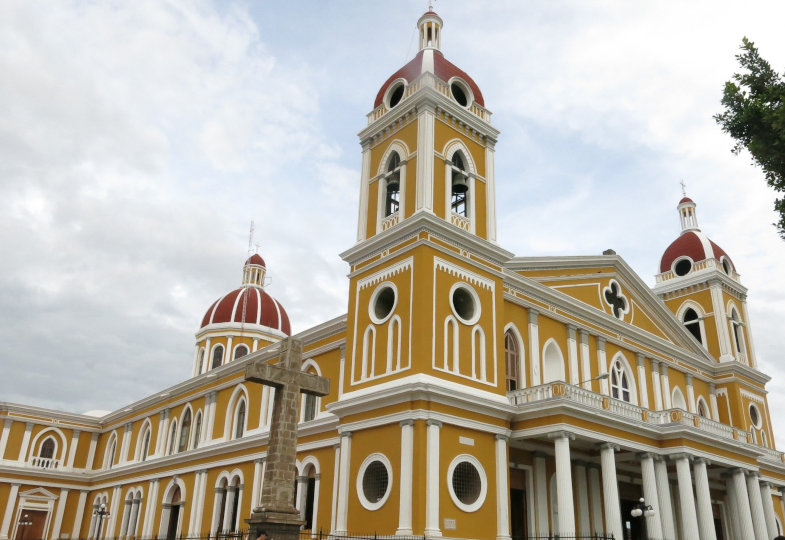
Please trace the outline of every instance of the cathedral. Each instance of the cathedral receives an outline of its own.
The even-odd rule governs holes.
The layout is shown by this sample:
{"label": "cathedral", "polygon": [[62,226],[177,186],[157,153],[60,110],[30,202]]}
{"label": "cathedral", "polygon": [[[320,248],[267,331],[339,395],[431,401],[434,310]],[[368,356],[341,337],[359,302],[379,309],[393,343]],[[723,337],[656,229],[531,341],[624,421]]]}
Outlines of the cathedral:
{"label": "cathedral", "polygon": [[[498,135],[478,84],[441,52],[443,20],[431,9],[418,19],[419,52],[381,85],[359,136],[362,151],[356,243],[340,255],[349,267],[347,314],[296,334],[303,347],[302,371],[330,379],[330,391],[326,396],[301,395],[294,500],[303,522],[303,537],[359,535],[498,540],[560,536],[682,540],[767,540],[784,531],[785,456],[775,448],[765,386],[770,378],[758,369],[744,288],[734,260],[699,228],[696,202],[685,196],[676,206],[673,241],[663,252],[652,289],[612,250],[592,256],[518,257],[498,244],[494,152]],[[261,499],[275,389],[245,380],[245,368],[258,360],[276,364],[291,328],[285,307],[264,290],[268,264],[256,253],[242,264],[241,285],[210,304],[200,321],[185,381],[100,417],[50,410],[23,404],[0,403],[0,540],[138,539],[215,537],[241,531]]]}

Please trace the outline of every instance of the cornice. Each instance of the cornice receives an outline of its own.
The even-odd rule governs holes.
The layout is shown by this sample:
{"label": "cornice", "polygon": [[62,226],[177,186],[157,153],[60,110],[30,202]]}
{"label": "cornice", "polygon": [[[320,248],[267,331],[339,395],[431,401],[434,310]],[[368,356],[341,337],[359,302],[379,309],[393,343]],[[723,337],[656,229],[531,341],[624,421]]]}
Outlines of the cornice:
{"label": "cornice", "polygon": [[709,268],[681,277],[677,277],[656,283],[652,291],[658,295],[662,295],[680,290],[681,289],[705,283],[710,285],[717,282],[729,288],[738,294],[741,298],[746,298],[748,289],[723,272],[715,268]]}

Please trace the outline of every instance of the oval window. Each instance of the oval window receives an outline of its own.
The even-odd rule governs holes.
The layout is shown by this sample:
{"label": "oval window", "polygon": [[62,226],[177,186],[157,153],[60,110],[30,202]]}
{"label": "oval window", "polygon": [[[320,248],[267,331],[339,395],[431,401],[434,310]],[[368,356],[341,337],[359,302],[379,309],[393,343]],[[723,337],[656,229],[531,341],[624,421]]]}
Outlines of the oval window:
{"label": "oval window", "polygon": [[674,273],[678,276],[683,276],[687,274],[691,271],[692,267],[692,260],[684,258],[680,260],[675,263],[674,268]]}
{"label": "oval window", "polygon": [[463,107],[466,107],[468,104],[468,99],[467,94],[464,88],[458,82],[453,82],[450,87],[451,93],[456,102]]}
{"label": "oval window", "polygon": [[480,313],[480,309],[479,300],[475,292],[467,284],[457,284],[453,286],[450,295],[450,301],[453,312],[460,321],[465,324],[474,324],[479,319]]}
{"label": "oval window", "polygon": [[364,460],[359,469],[356,483],[356,487],[359,500],[364,507],[369,510],[376,510],[382,507],[389,497],[392,486],[392,471],[391,466],[387,457],[379,453],[375,453],[370,455]]}
{"label": "oval window", "polygon": [[371,298],[369,308],[369,313],[372,320],[375,324],[380,324],[386,321],[392,314],[397,302],[397,292],[394,286],[390,283],[384,283],[375,290]]}
{"label": "oval window", "polygon": [[448,468],[447,480],[449,495],[458,508],[466,512],[473,512],[479,509],[484,503],[487,492],[487,478],[481,464],[474,456],[464,454],[455,458]]}
{"label": "oval window", "polygon": [[389,109],[391,109],[398,105],[403,98],[405,92],[406,86],[405,80],[399,79],[390,85],[386,93],[385,103]]}

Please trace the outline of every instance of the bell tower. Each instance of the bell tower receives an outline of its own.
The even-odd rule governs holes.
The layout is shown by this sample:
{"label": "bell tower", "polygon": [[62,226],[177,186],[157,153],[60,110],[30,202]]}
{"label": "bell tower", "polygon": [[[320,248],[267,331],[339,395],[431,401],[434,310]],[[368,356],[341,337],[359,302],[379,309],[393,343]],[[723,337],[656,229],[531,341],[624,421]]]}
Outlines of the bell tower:
{"label": "bell tower", "polygon": [[385,81],[375,99],[374,108],[367,116],[368,126],[358,134],[363,149],[361,188],[357,240],[361,242],[392,229],[418,213],[429,213],[470,234],[496,242],[496,221],[494,171],[494,147],[499,132],[490,125],[491,114],[485,107],[481,91],[472,78],[446,59],[441,51],[443,20],[430,9],[418,19],[419,51],[414,58]]}

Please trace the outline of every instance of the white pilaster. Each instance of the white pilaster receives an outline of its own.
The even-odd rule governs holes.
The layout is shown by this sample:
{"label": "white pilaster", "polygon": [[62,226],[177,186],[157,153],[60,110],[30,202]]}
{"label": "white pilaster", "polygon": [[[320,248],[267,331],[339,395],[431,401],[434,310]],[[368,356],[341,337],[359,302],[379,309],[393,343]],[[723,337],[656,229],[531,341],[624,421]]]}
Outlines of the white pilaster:
{"label": "white pilaster", "polygon": [[[597,353],[598,375],[600,375],[608,372],[608,368],[606,354],[606,340],[602,337],[596,337],[597,345]],[[600,383],[600,393],[604,395],[610,395],[610,389],[608,379],[608,377],[599,381]]]}
{"label": "white pilaster", "polygon": [[757,368],[757,363],[752,333],[750,329],[750,319],[746,301],[742,301],[742,315],[744,319],[745,331],[745,338],[749,356],[749,365],[754,368]]}
{"label": "white pilaster", "polygon": [[73,528],[71,534],[71,538],[76,539],[81,538],[81,526],[84,514],[85,506],[88,493],[87,491],[80,491],[79,497],[73,523]]}
{"label": "white pilaster", "polygon": [[672,408],[670,384],[669,383],[668,366],[664,362],[660,364],[660,374],[662,389],[663,405],[665,409],[670,409]]}
{"label": "white pilaster", "polygon": [[141,503],[141,499],[133,499],[129,523],[128,534],[130,536],[133,538],[137,538],[138,522],[138,516],[140,508]]}
{"label": "white pilaster", "polygon": [[646,517],[646,529],[650,538],[658,539],[663,538],[663,534],[661,522],[661,511],[657,492],[656,477],[654,462],[654,456],[648,452],[640,456],[644,500],[646,504],[651,505],[655,514]]}
{"label": "white pilaster", "polygon": [[357,239],[358,243],[366,239],[369,193],[370,167],[370,156],[371,152],[370,148],[367,144],[363,144],[361,169],[360,195],[359,199]]}
{"label": "white pilaster", "polygon": [[186,533],[190,534],[195,531],[196,527],[196,516],[198,512],[198,508],[199,502],[197,499],[200,486],[202,481],[202,477],[201,473],[197,471],[194,477],[194,485],[193,489],[194,493],[193,497],[194,501],[191,501],[191,510],[188,515],[190,515]]}
{"label": "white pilaster", "polygon": [[229,335],[227,338],[227,344],[225,350],[224,360],[223,363],[226,364],[233,360],[233,353],[232,349],[233,343],[233,336]]}
{"label": "white pilaster", "polygon": [[[332,500],[331,519],[330,528],[331,534],[336,534],[336,525],[338,505],[337,506],[339,487],[339,474],[333,474],[334,482],[333,480]],[[340,444],[333,445],[334,451],[334,464],[333,471],[340,471]]]}
{"label": "white pilaster", "polygon": [[774,538],[777,534],[777,526],[774,507],[773,503],[771,486],[767,481],[760,484],[761,497],[768,535],[769,538]]}
{"label": "white pilaster", "polygon": [[637,359],[638,387],[639,391],[639,402],[641,407],[648,409],[649,407],[649,403],[647,379],[647,375],[645,367],[645,360],[642,354],[639,353],[636,355]]}
{"label": "white pilaster", "polygon": [[668,474],[666,461],[660,457],[655,458],[655,472],[657,488],[657,496],[659,504],[661,510],[660,515],[663,537],[667,539],[672,538],[676,538],[676,531],[674,519],[673,509],[671,501],[670,484]]}
{"label": "white pilaster", "polygon": [[734,359],[732,350],[725,306],[723,301],[721,288],[722,284],[717,280],[710,283],[710,289],[717,332],[719,338],[720,352],[720,362],[730,361]]}
{"label": "white pilaster", "polygon": [[654,410],[662,410],[663,408],[661,385],[659,370],[659,362],[653,359],[649,361],[651,366],[650,371],[652,379],[652,392],[654,400]]}
{"label": "white pilaster", "polygon": [[128,523],[129,524],[132,505],[132,499],[124,499],[124,506],[120,529],[120,538],[127,536]]}
{"label": "white pilaster", "polygon": [[690,538],[699,539],[700,535],[698,525],[690,468],[690,456],[683,454],[672,457],[675,459],[679,492],[679,501],[682,520],[682,538]]}
{"label": "white pilaster", "polygon": [[99,434],[98,432],[93,432],[91,436],[91,440],[88,452],[87,462],[85,468],[90,471],[93,468]]}
{"label": "white pilaster", "polygon": [[688,412],[695,414],[697,410],[694,390],[693,381],[693,377],[689,372],[686,376],[687,402]]}
{"label": "white pilaster", "polygon": [[768,540],[768,534],[765,515],[762,502],[760,489],[759,476],[757,473],[749,473],[746,479],[749,502],[755,537],[756,540]]}
{"label": "white pilaster", "polygon": [[4,456],[10,432],[11,427],[13,420],[9,418],[5,418],[2,433],[0,436],[0,463],[4,458]]}
{"label": "white pilaster", "polygon": [[745,471],[739,468],[733,471],[732,475],[740,533],[742,539],[756,539],[756,537],[750,505],[750,501],[747,490]]}
{"label": "white pilaster", "polygon": [[537,386],[541,384],[539,343],[538,322],[538,311],[529,308],[528,313],[529,349],[530,365],[530,382],[531,386]]}
{"label": "white pilaster", "polygon": [[623,539],[623,534],[620,510],[620,503],[616,473],[615,458],[615,452],[619,447],[609,443],[605,443],[600,448],[602,475],[606,531],[612,533],[615,538]]}
{"label": "white pilaster", "polygon": [[534,488],[535,492],[534,497],[536,520],[536,530],[538,535],[543,536],[549,534],[548,511],[548,506],[546,470],[546,455],[539,452],[533,452],[534,469],[533,472]]}
{"label": "white pilaster", "polygon": [[260,503],[261,492],[263,477],[264,458],[254,459],[254,473],[252,485],[251,504],[252,509],[256,508]]}
{"label": "white pilaster", "polygon": [[34,424],[27,421],[19,454],[17,459],[21,463],[25,463],[27,460],[27,455],[30,443],[32,429]]}
{"label": "white pilaster", "polygon": [[201,535],[204,510],[206,499],[207,479],[208,471],[205,469],[198,471],[198,475],[201,479],[198,491],[195,490],[195,499],[196,507],[194,511],[195,515],[194,524],[194,533]]}
{"label": "white pilaster", "polygon": [[400,478],[400,496],[398,528],[395,535],[412,535],[413,470],[414,452],[413,440],[414,424],[413,420],[405,420],[400,423],[401,429],[401,455]]}
{"label": "white pilaster", "polygon": [[605,529],[603,524],[602,505],[602,498],[600,476],[600,471],[596,464],[590,464],[588,468],[588,476],[590,496],[591,519],[592,525],[591,532],[597,534],[604,533]]}
{"label": "white pilaster", "polygon": [[496,242],[497,236],[496,202],[495,179],[495,153],[493,144],[488,141],[485,153],[486,179],[487,223],[488,239],[492,242]]}
{"label": "white pilaster", "polygon": [[129,422],[125,424],[119,450],[120,455],[119,456],[118,464],[122,465],[128,462],[128,455],[133,424]]}
{"label": "white pilaster", "polygon": [[[236,491],[238,487],[229,485],[226,488],[226,495],[224,499],[224,509],[223,514],[224,518],[223,523],[223,531],[228,532],[234,528],[233,524],[229,523]],[[298,480],[298,491],[300,482]]]}
{"label": "white pilaster", "polygon": [[715,421],[720,422],[718,407],[716,388],[715,384],[711,383],[709,384],[710,398],[710,402],[711,418]]}
{"label": "white pilaster", "polygon": [[577,512],[578,520],[576,534],[587,536],[591,534],[591,529],[589,505],[589,497],[586,473],[586,463],[581,461],[574,461],[573,473],[577,495],[576,499],[578,507]]}
{"label": "white pilaster", "polygon": [[588,341],[588,333],[582,329],[579,331],[580,341],[580,353],[582,370],[581,375],[581,380],[584,381],[583,386],[584,389],[591,390],[591,378],[590,355]]}
{"label": "white pilaster", "polygon": [[577,385],[581,381],[578,366],[578,357],[576,335],[577,328],[572,325],[567,325],[568,334],[567,349],[568,353],[569,375],[569,382],[573,385]]}
{"label": "white pilaster", "polygon": [[[206,409],[205,428],[202,432],[204,444],[209,444],[212,440],[214,436],[214,428],[216,412],[217,391],[211,391],[207,396],[209,403]],[[265,386],[265,388],[271,388],[266,386]]]}
{"label": "white pilaster", "polygon": [[81,431],[79,430],[74,430],[72,434],[71,440],[69,445],[69,449],[67,459],[65,466],[70,469],[72,468],[75,460],[76,452]]}
{"label": "white pilaster", "polygon": [[2,521],[0,524],[0,540],[8,540],[8,534],[12,519],[14,507],[16,506],[18,492],[20,484],[13,483],[9,492]]}
{"label": "white pilaster", "polygon": [[564,535],[575,535],[574,506],[572,484],[572,476],[571,472],[572,466],[569,443],[570,439],[574,439],[574,435],[564,432],[555,434],[554,440],[558,510],[558,533]]}
{"label": "white pilaster", "polygon": [[110,538],[116,537],[116,524],[121,502],[121,486],[117,486],[113,488],[110,503],[110,515],[106,523],[106,527],[102,533],[103,537]]}
{"label": "white pilaster", "polygon": [[427,420],[426,477],[426,507],[425,536],[440,536],[442,535],[439,525],[439,495],[440,491],[439,478],[439,458],[441,422],[433,420]]}
{"label": "white pilaster", "polygon": [[160,479],[155,479],[150,481],[148,489],[147,499],[144,516],[145,515],[141,538],[148,538],[152,537],[152,532],[154,524],[154,519],[155,509],[158,503],[158,495]]}
{"label": "white pilaster", "polygon": [[[424,210],[433,211],[434,169],[434,138],[435,112],[432,107],[425,106],[418,113],[417,154],[416,202],[415,211]],[[449,221],[449,215],[445,216]]]}
{"label": "white pilaster", "polygon": [[[155,456],[160,457],[164,455],[169,422],[170,409],[166,409],[161,411],[159,415],[158,431],[156,441]],[[209,408],[209,395],[205,406]]]}
{"label": "white pilaster", "polygon": [[338,505],[336,520],[336,534],[343,535],[347,535],[348,513],[348,504],[350,484],[350,468],[351,436],[351,432],[342,432],[341,436],[339,482]]}
{"label": "white pilaster", "polygon": [[704,458],[699,458],[694,461],[693,467],[695,479],[695,487],[697,507],[697,515],[701,540],[717,540],[716,532],[714,524],[713,514],[707,470],[707,462]]}
{"label": "white pilaster", "polygon": [[497,540],[510,540],[510,523],[509,500],[508,477],[509,471],[507,451],[507,445],[508,439],[505,435],[495,435],[496,466],[497,506]]}

